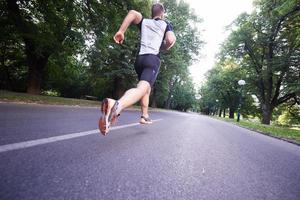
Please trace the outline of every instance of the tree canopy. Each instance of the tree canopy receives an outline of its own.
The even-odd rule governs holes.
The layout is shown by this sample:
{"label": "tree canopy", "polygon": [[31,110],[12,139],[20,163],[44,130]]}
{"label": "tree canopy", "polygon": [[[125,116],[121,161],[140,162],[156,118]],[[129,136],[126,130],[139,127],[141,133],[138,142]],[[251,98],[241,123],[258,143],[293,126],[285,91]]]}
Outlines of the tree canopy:
{"label": "tree canopy", "polygon": [[[6,89],[37,94],[50,90],[61,96],[68,97],[81,97],[85,95],[95,96],[99,99],[106,97],[119,98],[127,88],[135,86],[137,79],[133,66],[138,49],[139,39],[139,31],[136,26],[132,26],[125,32],[125,41],[123,45],[116,45],[112,39],[129,10],[133,9],[141,12],[144,17],[149,19],[152,1],[129,0],[103,1],[92,0],[78,1],[57,0],[53,1],[32,0],[28,1],[10,0],[1,1],[1,17],[0,24],[4,27],[1,31],[0,44],[1,53],[0,78],[1,89]],[[172,24],[178,41],[170,52],[162,52],[161,57],[162,61],[161,70],[157,83],[154,87],[152,97],[152,105],[163,107],[185,110],[191,108],[195,93],[193,84],[189,76],[188,67],[201,49],[200,33],[194,24],[202,22],[184,1],[162,0],[167,12],[166,20]],[[191,102],[186,103],[180,102],[187,99],[178,96],[181,90],[185,90]]]}
{"label": "tree canopy", "polygon": [[[242,75],[240,78],[246,80],[248,93],[258,100],[262,123],[269,125],[274,109],[285,103],[299,104],[300,88],[300,32],[300,3],[296,0],[280,0],[276,1],[268,0],[257,0],[255,3],[255,9],[252,14],[243,13],[235,20],[231,27],[231,33],[223,45],[219,56],[220,64],[225,67],[227,61],[233,60],[241,69]],[[214,76],[208,77],[207,85],[211,86]],[[233,71],[231,83],[236,83],[233,77],[237,77]],[[226,88],[230,87],[230,83],[226,83]]]}

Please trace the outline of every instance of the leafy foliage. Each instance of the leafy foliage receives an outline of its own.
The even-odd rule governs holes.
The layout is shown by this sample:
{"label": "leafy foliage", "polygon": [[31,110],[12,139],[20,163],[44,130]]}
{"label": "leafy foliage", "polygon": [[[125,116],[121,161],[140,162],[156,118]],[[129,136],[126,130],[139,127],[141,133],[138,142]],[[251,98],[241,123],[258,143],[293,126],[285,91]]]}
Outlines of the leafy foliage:
{"label": "leafy foliage", "polygon": [[[200,34],[196,27],[190,24],[196,24],[202,22],[190,9],[188,4],[183,1],[176,2],[172,0],[164,0],[163,3],[167,11],[167,19],[173,24],[175,33],[177,38],[177,41],[170,51],[162,53],[161,57],[162,59],[160,74],[154,89],[152,101],[152,106],[158,105],[159,107],[172,108],[182,110],[186,110],[187,108],[192,108],[193,103],[195,100],[195,89],[191,82],[188,69],[194,58],[198,55],[203,43],[200,39]],[[187,99],[192,100],[188,103],[184,103],[182,96],[185,92]]]}
{"label": "leafy foliage", "polygon": [[[0,83],[1,89],[8,89],[18,91],[25,91],[37,94],[41,92],[46,93],[50,91],[65,97],[81,97],[87,95],[95,96],[99,99],[106,97],[119,98],[125,90],[133,86],[138,81],[133,67],[138,48],[139,29],[133,26],[128,29],[125,35],[125,42],[122,46],[114,44],[112,38],[129,10],[134,9],[140,11],[145,18],[150,17],[150,10],[152,1],[129,0],[103,1],[92,0],[80,1],[71,1],[61,0],[49,1],[33,0],[27,1],[7,0],[1,2],[1,15],[0,24],[4,27],[0,39],[1,70]],[[199,38],[199,33],[193,24],[201,22],[184,1],[178,3],[174,0],[162,0],[168,12],[167,18],[173,25],[178,41],[171,51],[162,53],[162,60],[161,71],[151,99],[159,106],[185,110],[192,107],[195,92],[189,76],[188,67],[199,52],[202,43]]]}
{"label": "leafy foliage", "polygon": [[290,1],[281,0],[277,1],[265,0],[255,1],[256,10],[250,15],[244,13],[236,19],[232,28],[232,32],[227,40],[224,44],[221,56],[224,59],[230,58],[235,60],[246,72],[246,81],[249,85],[249,91],[258,98],[262,120],[262,123],[269,124],[271,119],[273,110],[280,105],[292,99],[296,102],[299,102],[299,90],[300,66],[300,45],[299,40],[300,12],[300,5],[299,1],[290,0]]}
{"label": "leafy foliage", "polygon": [[201,109],[203,113],[209,114],[215,111],[216,107],[222,110],[229,109],[229,117],[234,119],[234,113],[239,107],[241,105],[241,109],[244,117],[251,114],[253,115],[255,110],[255,106],[252,106],[253,102],[252,97],[248,93],[248,86],[239,86],[237,82],[245,77],[245,72],[232,58],[227,60],[221,60],[216,66],[216,67],[209,71],[206,76],[207,80],[206,84],[201,88],[200,93],[202,97],[201,100]]}

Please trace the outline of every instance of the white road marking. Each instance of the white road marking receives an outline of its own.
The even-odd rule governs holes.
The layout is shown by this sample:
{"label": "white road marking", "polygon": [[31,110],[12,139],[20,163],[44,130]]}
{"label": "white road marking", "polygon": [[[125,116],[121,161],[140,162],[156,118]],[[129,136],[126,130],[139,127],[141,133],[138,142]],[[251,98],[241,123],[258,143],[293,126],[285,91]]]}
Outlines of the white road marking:
{"label": "white road marking", "polygon": [[[85,136],[93,134],[100,134],[99,130],[97,129],[88,131],[81,132],[68,134],[57,136],[46,138],[34,140],[27,141],[16,143],[4,145],[0,146],[0,153],[14,150],[27,148],[39,145],[51,143],[55,142],[60,141],[66,140],[79,137]],[[140,123],[132,123],[130,124],[122,125],[113,127],[109,130],[111,131],[125,128],[135,126],[140,125]],[[153,120],[153,122],[160,121],[163,119],[156,119],[158,120]]]}

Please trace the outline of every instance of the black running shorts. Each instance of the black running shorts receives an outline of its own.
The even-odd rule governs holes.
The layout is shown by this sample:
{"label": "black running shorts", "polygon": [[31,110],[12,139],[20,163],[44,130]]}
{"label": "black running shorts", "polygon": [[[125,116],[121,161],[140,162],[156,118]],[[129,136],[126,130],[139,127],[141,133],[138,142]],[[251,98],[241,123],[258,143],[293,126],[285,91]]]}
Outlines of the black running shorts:
{"label": "black running shorts", "polygon": [[157,77],[159,71],[160,65],[160,58],[156,55],[150,54],[146,54],[144,55],[138,55],[135,62],[135,70],[138,76],[140,82],[140,80],[143,80],[149,82],[151,87],[152,87]]}

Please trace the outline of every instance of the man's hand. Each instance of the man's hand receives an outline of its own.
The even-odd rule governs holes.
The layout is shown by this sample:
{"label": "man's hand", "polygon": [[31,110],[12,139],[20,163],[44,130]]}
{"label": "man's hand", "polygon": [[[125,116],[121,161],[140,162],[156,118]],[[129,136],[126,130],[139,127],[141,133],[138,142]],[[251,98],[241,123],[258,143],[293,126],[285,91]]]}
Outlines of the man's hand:
{"label": "man's hand", "polygon": [[122,44],[124,40],[124,33],[122,31],[118,31],[114,36],[113,38],[115,42],[115,43],[120,44]]}
{"label": "man's hand", "polygon": [[128,27],[131,23],[136,24],[140,23],[142,19],[142,14],[134,10],[130,10],[127,15],[124,19],[121,26],[118,31],[113,38],[116,43],[118,44],[122,44],[124,41],[124,34]]}

